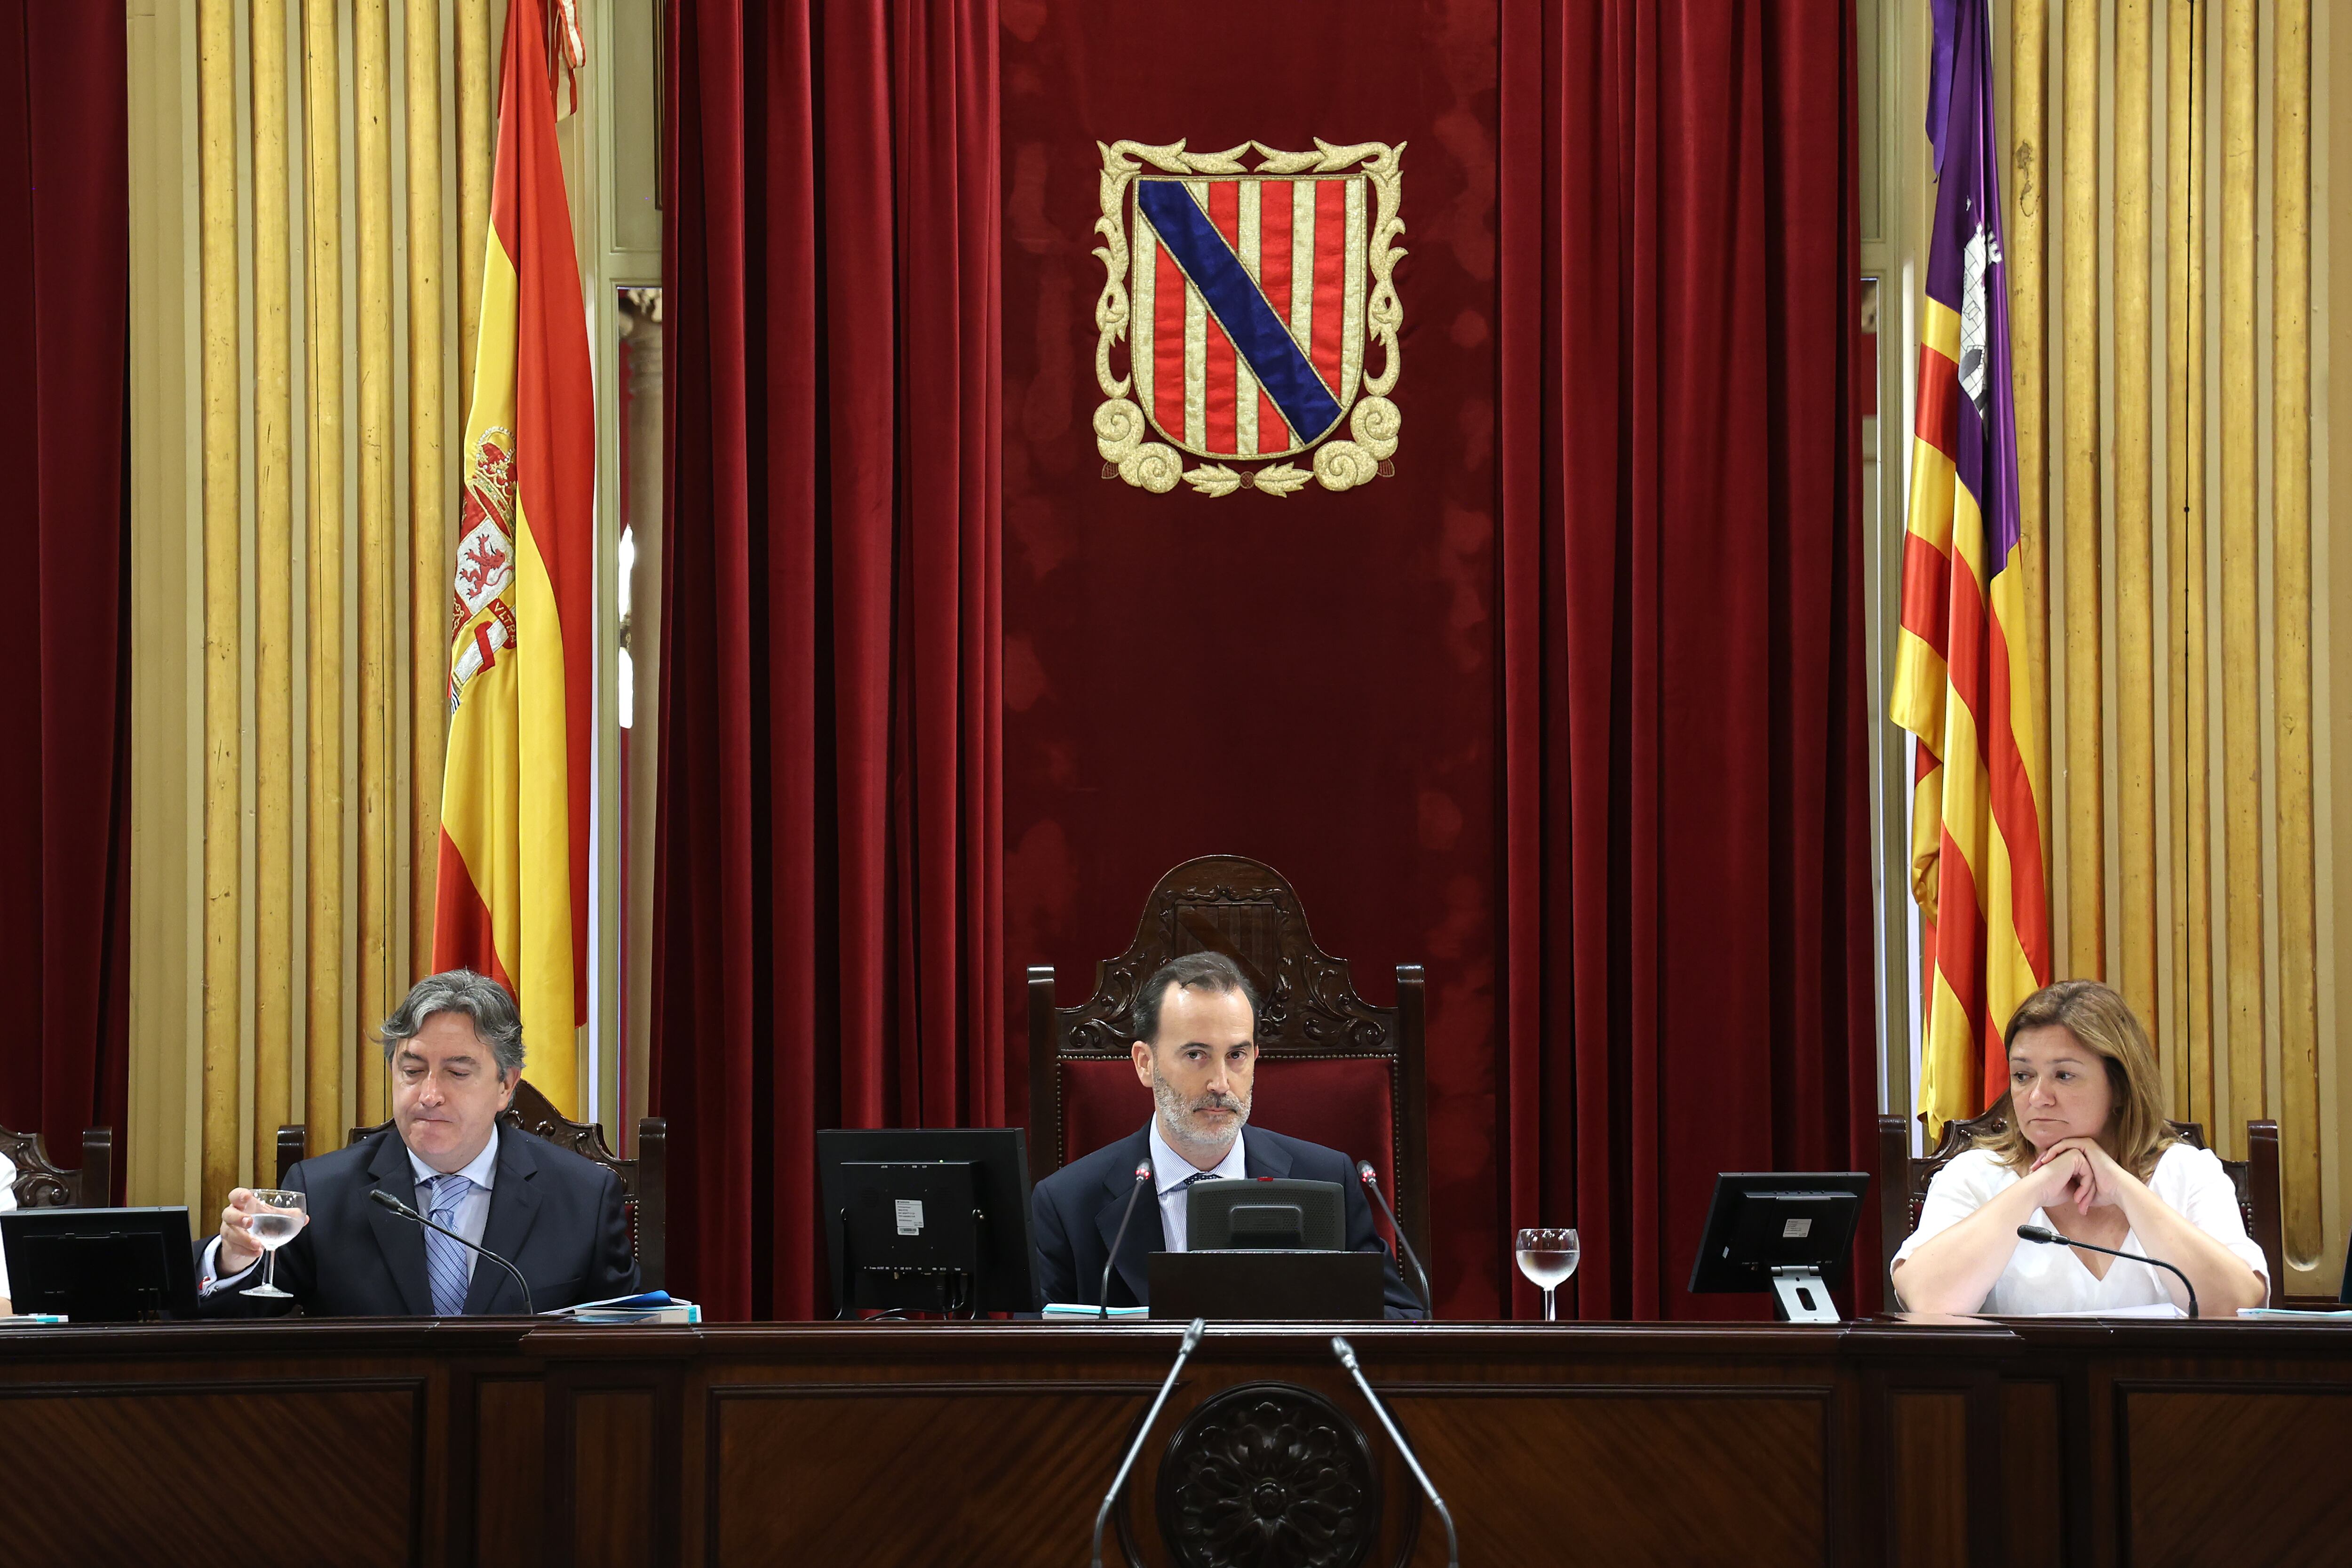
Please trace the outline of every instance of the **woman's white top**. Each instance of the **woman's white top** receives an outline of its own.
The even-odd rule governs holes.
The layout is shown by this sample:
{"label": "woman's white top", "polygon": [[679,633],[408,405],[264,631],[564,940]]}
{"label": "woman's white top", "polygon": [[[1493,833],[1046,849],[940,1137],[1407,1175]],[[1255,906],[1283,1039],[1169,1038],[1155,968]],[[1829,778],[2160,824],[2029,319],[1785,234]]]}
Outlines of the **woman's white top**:
{"label": "woman's white top", "polygon": [[[0,1154],[0,1212],[13,1210],[16,1205],[14,1188],[16,1170],[13,1161],[4,1154]],[[9,1288],[5,1252],[5,1247],[0,1247],[0,1300],[8,1299],[12,1293]]]}
{"label": "woman's white top", "polygon": [[[2174,1300],[2163,1285],[2172,1276],[2147,1264],[2114,1259],[2104,1279],[2095,1276],[2079,1253],[2070,1247],[2020,1241],[1979,1311],[1998,1315],[2077,1312],[2158,1305]],[[2164,1151],[2147,1185],[2158,1199],[2225,1247],[2269,1284],[2267,1260],[2245,1232],[2232,1182],[2216,1153],[2177,1142]],[[1979,1147],[1957,1154],[1932,1178],[1917,1226],[1895,1254],[1898,1264],[1923,1242],[1964,1219],[2022,1178],[1991,1152]],[[2127,1233],[2118,1249],[2144,1253],[2135,1234]],[[2028,1223],[2048,1226],[2047,1213],[2037,1206]]]}

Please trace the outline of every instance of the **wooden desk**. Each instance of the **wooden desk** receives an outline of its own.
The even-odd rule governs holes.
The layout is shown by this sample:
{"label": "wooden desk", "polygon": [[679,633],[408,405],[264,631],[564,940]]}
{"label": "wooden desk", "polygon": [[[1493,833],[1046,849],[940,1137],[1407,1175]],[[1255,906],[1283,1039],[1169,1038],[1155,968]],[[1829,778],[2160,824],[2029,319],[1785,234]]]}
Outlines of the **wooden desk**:
{"label": "wooden desk", "polygon": [[[701,1329],[590,1330],[482,1320],[21,1330],[0,1332],[0,1429],[10,1465],[0,1552],[5,1563],[497,1563],[1069,1564],[1084,1562],[1093,1508],[1175,1347],[1173,1327],[1024,1324],[727,1325]],[[1343,1325],[1455,1512],[1466,1563],[2250,1563],[2342,1560],[2352,1536],[2352,1330],[2286,1324],[1880,1320],[1846,1325]],[[1212,1331],[1154,1432],[1125,1512],[1150,1563],[1164,1563],[1157,1492],[1172,1438],[1202,1415],[1175,1465],[1193,1480],[1173,1516],[1195,1530],[1251,1529],[1260,1499],[1314,1527],[1308,1499],[1344,1484],[1348,1468],[1265,1459],[1297,1448],[1362,1454],[1357,1505],[1334,1516],[1376,1532],[1370,1563],[1441,1563],[1444,1537],[1321,1333],[1270,1325]],[[297,1479],[276,1506],[250,1478],[272,1456]],[[252,1500],[250,1514],[225,1521],[218,1500],[232,1489]]]}

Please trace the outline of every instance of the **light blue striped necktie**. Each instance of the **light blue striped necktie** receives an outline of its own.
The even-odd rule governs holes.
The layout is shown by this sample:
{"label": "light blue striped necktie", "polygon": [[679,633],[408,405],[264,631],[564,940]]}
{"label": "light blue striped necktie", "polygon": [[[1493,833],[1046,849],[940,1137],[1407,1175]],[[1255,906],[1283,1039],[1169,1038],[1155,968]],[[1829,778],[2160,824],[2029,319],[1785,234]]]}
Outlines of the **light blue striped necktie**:
{"label": "light blue striped necktie", "polygon": [[[459,1242],[429,1228],[424,1232],[433,1310],[436,1317],[462,1316],[469,1282],[467,1250]],[[435,1194],[429,1201],[428,1215],[436,1224],[457,1230],[457,1209],[475,1184],[463,1173],[452,1173],[439,1175],[427,1184]]]}

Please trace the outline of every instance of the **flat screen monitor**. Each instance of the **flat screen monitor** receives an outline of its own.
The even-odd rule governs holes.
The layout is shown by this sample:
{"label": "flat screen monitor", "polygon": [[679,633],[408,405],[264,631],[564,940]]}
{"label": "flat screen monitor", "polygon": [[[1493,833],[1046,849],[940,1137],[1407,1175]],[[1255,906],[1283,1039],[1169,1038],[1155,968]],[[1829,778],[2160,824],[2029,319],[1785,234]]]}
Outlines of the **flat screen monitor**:
{"label": "flat screen monitor", "polygon": [[78,1322],[130,1322],[195,1316],[195,1282],[188,1210],[178,1206],[107,1209],[45,1208],[0,1213],[0,1250],[4,1248],[15,1310],[21,1313],[56,1313]]}
{"label": "flat screen monitor", "polygon": [[1261,1178],[1198,1182],[1187,1193],[1187,1249],[1200,1251],[1260,1248],[1315,1251],[1341,1251],[1345,1242],[1344,1197],[1339,1184],[1311,1180]]}
{"label": "flat screen monitor", "polygon": [[1776,1316],[1785,1321],[1836,1321],[1839,1318],[1827,1289],[1842,1279],[1870,1178],[1864,1173],[1720,1173],[1687,1288],[1694,1293],[1774,1292]]}
{"label": "flat screen monitor", "polygon": [[823,1214],[837,1317],[866,1308],[934,1310],[949,1315],[1035,1311],[1040,1308],[1028,1227],[1030,1195],[1024,1129],[833,1130],[816,1133]]}

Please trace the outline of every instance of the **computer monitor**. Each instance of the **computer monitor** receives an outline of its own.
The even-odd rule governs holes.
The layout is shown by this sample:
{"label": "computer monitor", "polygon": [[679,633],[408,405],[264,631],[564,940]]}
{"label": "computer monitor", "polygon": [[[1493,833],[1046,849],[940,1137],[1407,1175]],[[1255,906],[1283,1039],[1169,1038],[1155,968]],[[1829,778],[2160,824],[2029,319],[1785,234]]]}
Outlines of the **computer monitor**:
{"label": "computer monitor", "polygon": [[1341,1251],[1345,1243],[1344,1197],[1339,1184],[1309,1180],[1260,1178],[1195,1183],[1187,1192],[1187,1250],[1206,1251],[1255,1248],[1318,1251]]}
{"label": "computer monitor", "polygon": [[1024,1129],[829,1130],[816,1133],[821,1196],[837,1317],[863,1308],[936,1310],[947,1315],[1036,1311],[1039,1302],[1028,1228],[1030,1196]]}
{"label": "computer monitor", "polygon": [[1827,1287],[1843,1274],[1870,1179],[1863,1173],[1720,1173],[1687,1288],[1694,1293],[1772,1291],[1777,1320],[1833,1323],[1840,1320]]}
{"label": "computer monitor", "polygon": [[188,1213],[185,1207],[45,1208],[0,1213],[0,1251],[5,1251],[14,1307],[19,1313],[56,1313],[78,1322],[127,1322],[195,1316],[195,1281]]}

